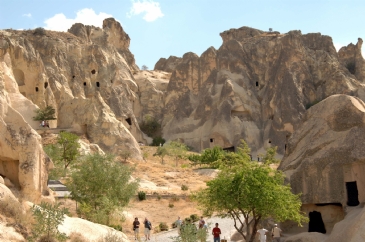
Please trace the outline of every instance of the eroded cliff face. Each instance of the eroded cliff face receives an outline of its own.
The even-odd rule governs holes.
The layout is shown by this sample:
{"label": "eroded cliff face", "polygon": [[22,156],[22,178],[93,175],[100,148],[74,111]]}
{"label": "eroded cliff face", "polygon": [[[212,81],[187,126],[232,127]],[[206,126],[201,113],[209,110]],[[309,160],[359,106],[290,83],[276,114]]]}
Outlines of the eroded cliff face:
{"label": "eroded cliff face", "polygon": [[12,88],[17,98],[13,98],[14,102],[18,100],[27,100],[32,105],[26,106],[21,104],[17,105],[19,112],[33,128],[37,128],[38,124],[32,121],[36,105],[40,107],[51,105],[57,110],[57,120],[50,123],[51,127],[70,129],[77,133],[84,134],[91,142],[99,145],[103,150],[117,154],[126,149],[130,150],[134,158],[140,159],[141,155],[137,141],[144,141],[133,112],[133,107],[138,88],[133,77],[133,73],[139,70],[129,49],[130,38],[123,30],[120,24],[112,18],[103,20],[103,29],[76,23],[66,32],[47,31],[40,29],[25,31],[2,31],[3,53],[9,59],[8,76],[13,77],[16,81]]}
{"label": "eroded cliff face", "polygon": [[[285,34],[281,34],[277,32],[266,32],[246,27],[222,32],[223,45],[217,50],[210,46],[200,57],[193,53],[186,53],[181,60],[175,59],[170,63],[177,63],[169,82],[166,93],[163,126],[164,137],[169,140],[179,139],[198,150],[218,145],[226,148],[238,145],[240,139],[245,139],[251,147],[254,159],[267,148],[271,146],[278,146],[278,153],[284,155],[288,140],[292,133],[302,125],[304,116],[308,107],[334,94],[348,94],[364,98],[363,77],[364,60],[361,55],[361,39],[356,46],[351,45],[342,49],[338,55],[329,36],[324,36],[318,33],[302,35],[300,31],[291,31]],[[160,60],[156,67],[165,71],[170,70],[172,65],[166,60]],[[356,72],[351,73],[345,64],[350,60],[356,64]]]}

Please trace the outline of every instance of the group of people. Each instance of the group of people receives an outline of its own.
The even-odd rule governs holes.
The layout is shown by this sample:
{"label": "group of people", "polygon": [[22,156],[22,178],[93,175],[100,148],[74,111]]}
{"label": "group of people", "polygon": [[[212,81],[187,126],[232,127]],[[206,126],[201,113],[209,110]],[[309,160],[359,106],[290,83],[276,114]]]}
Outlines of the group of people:
{"label": "group of people", "polygon": [[[202,236],[201,236],[200,240],[206,242],[206,235],[208,231],[208,227],[203,217],[201,217],[198,224],[198,230],[197,232],[201,231]],[[282,235],[282,230],[275,223],[271,233],[274,242],[280,242],[280,238]],[[144,233],[146,241],[150,239],[150,231],[152,228],[152,224],[146,217],[143,222],[144,228]],[[216,242],[220,242],[221,231],[218,223],[215,223],[215,227],[212,229],[213,241]],[[139,240],[139,233],[140,223],[137,217],[136,217],[133,223],[133,228],[134,232],[135,240]],[[266,236],[269,231],[262,227],[256,232],[258,233],[260,242],[266,242]],[[183,229],[185,225],[183,221],[182,221],[179,216],[175,223],[176,227],[177,227],[179,236],[180,236]],[[195,224],[194,227],[196,229]]]}
{"label": "group of people", "polygon": [[[272,237],[274,242],[280,242],[280,238],[282,234],[281,235],[282,230],[276,225],[278,224],[274,224],[274,227],[271,232]],[[266,242],[266,235],[267,235],[269,231],[266,229],[262,227],[257,232],[257,233],[259,236],[259,238],[260,242]]]}
{"label": "group of people", "polygon": [[[146,217],[143,223],[144,227],[144,233],[146,241],[149,240],[150,240],[150,230],[152,229],[152,225],[150,221],[149,221],[147,217]],[[140,223],[137,217],[136,217],[133,223],[133,227],[135,238],[135,240],[139,240],[139,231]]]}
{"label": "group of people", "polygon": [[48,127],[49,129],[49,122],[46,120],[42,120],[40,124],[41,127]]}

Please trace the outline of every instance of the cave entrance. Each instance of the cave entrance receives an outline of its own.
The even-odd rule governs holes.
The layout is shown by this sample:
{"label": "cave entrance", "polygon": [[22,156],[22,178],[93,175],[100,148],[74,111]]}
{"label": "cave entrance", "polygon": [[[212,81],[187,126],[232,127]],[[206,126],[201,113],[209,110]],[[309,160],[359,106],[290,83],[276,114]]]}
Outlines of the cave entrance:
{"label": "cave entrance", "polygon": [[19,160],[15,160],[7,158],[1,157],[0,158],[0,174],[4,177],[8,178],[14,185],[16,187],[19,189],[20,189],[19,177]]}
{"label": "cave entrance", "polygon": [[353,182],[346,182],[347,198],[348,198],[347,205],[350,206],[357,206],[359,205],[358,194],[357,184],[356,181],[351,181]]}
{"label": "cave entrance", "polygon": [[326,234],[326,229],[320,212],[316,211],[311,211],[313,212],[309,212],[309,217],[308,232],[317,232],[321,233]]}
{"label": "cave entrance", "polygon": [[81,125],[81,130],[83,135],[84,134],[87,139],[89,139],[87,131],[87,124],[83,124],[85,125]]}
{"label": "cave entrance", "polygon": [[235,152],[235,147],[233,146],[231,147],[223,148],[224,151],[229,152]]}
{"label": "cave entrance", "polygon": [[96,86],[99,87],[100,87],[100,83],[98,82],[96,82]]}
{"label": "cave entrance", "polygon": [[130,125],[132,125],[132,123],[131,118],[128,118],[124,120]]}

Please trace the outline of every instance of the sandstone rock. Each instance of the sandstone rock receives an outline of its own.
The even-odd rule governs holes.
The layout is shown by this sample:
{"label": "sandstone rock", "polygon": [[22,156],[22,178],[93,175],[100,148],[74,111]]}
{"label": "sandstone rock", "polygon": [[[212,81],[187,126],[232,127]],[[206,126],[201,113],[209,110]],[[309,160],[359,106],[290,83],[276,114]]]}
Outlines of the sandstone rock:
{"label": "sandstone rock", "polygon": [[7,224],[0,221],[0,242],[24,242],[26,241],[22,235],[20,234],[12,227],[7,226]]}
{"label": "sandstone rock", "polygon": [[0,176],[0,182],[1,184],[5,184],[5,182],[2,176]]}
{"label": "sandstone rock", "polygon": [[96,144],[92,144],[88,143],[83,140],[79,140],[80,147],[79,149],[80,155],[97,154],[105,154],[103,150]]}
{"label": "sandstone rock", "polygon": [[[356,181],[359,187],[365,183],[364,177],[356,175],[362,173],[365,169],[365,151],[362,144],[365,140],[365,104],[358,98],[345,95],[333,95],[314,106],[309,109],[304,119],[303,125],[293,135],[288,144],[287,154],[284,158],[278,169],[283,170],[287,176],[294,193],[303,193],[302,200],[303,204],[320,203],[339,203],[346,207],[348,200],[346,186],[346,182]],[[365,192],[360,188],[358,198],[360,202],[365,202]]]}
{"label": "sandstone rock", "polygon": [[282,241],[285,242],[325,242],[328,237],[329,236],[321,233],[313,232],[310,233],[308,232],[304,233],[302,233],[286,238],[282,238]]}
{"label": "sandstone rock", "polygon": [[349,242],[361,242],[365,240],[365,212],[364,208],[356,208],[349,212],[346,216],[344,220],[336,224],[331,234],[325,242],[340,242],[344,241]]}
{"label": "sandstone rock", "polygon": [[158,62],[155,65],[154,70],[158,70],[166,72],[173,72],[176,68],[176,66],[182,62],[182,58],[181,58],[174,56],[170,56],[168,59],[164,58],[160,58]]}
{"label": "sandstone rock", "polygon": [[22,207],[18,200],[7,186],[3,184],[0,184],[0,208],[1,214],[10,217],[14,217],[18,215],[18,213],[22,213]]}
{"label": "sandstone rock", "polygon": [[4,181],[4,183],[7,187],[12,188],[14,187],[14,184],[7,178],[5,178]]}
{"label": "sandstone rock", "polygon": [[[308,107],[334,94],[345,94],[365,96],[364,87],[359,83],[363,82],[348,71],[338,57],[331,38],[318,33],[302,35],[300,31],[291,31],[285,34],[266,32],[246,27],[238,29],[232,29],[221,34],[223,41],[222,46],[217,50],[211,47],[199,57],[193,53],[186,53],[172,73],[165,97],[165,105],[163,120],[163,130],[164,138],[168,140],[181,140],[196,150],[200,150],[218,145],[224,148],[236,147],[241,139],[245,139],[252,150],[254,160],[269,147],[278,145],[278,153],[283,156],[288,139],[293,132],[301,126]],[[347,51],[348,59],[359,53],[359,44],[355,51]],[[168,62],[162,59],[156,66],[161,69]]]}
{"label": "sandstone rock", "polygon": [[130,39],[118,22],[111,18],[104,20],[102,29],[91,26],[76,24],[70,28],[69,33],[46,31],[42,34],[36,34],[32,31],[3,31],[5,37],[0,44],[2,57],[0,61],[5,79],[5,83],[12,107],[17,110],[34,129],[38,129],[38,123],[32,120],[35,108],[50,105],[56,108],[57,121],[50,122],[51,128],[63,128],[81,134],[86,134],[90,142],[98,144],[101,148],[109,152],[117,153],[123,150],[130,149],[135,159],[142,159],[136,139],[141,142],[145,142],[133,110],[134,103],[138,88],[131,73],[139,70],[129,49]]}
{"label": "sandstone rock", "polygon": [[59,231],[66,234],[68,237],[72,233],[78,233],[82,235],[87,241],[96,241],[101,238],[108,235],[109,234],[113,234],[120,240],[127,242],[129,242],[129,240],[125,234],[121,232],[115,230],[109,227],[99,224],[93,223],[89,221],[83,219],[77,218],[73,218],[66,216],[65,215],[64,223],[58,226]]}

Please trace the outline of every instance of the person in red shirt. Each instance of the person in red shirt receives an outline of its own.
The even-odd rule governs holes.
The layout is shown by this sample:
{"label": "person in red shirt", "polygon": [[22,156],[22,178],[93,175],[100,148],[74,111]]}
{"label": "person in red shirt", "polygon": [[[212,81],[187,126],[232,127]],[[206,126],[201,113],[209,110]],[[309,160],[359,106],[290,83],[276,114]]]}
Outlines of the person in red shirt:
{"label": "person in red shirt", "polygon": [[216,222],[215,227],[214,229],[213,227],[212,234],[214,238],[214,242],[220,242],[220,237],[221,231],[218,227],[218,222],[217,224]]}

